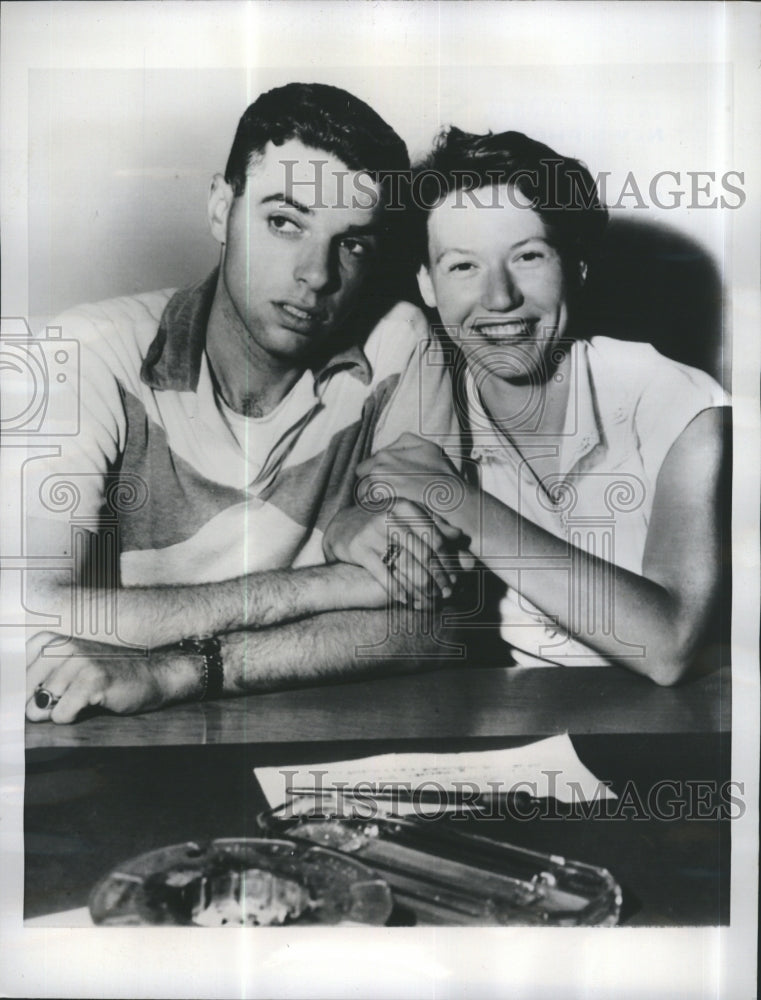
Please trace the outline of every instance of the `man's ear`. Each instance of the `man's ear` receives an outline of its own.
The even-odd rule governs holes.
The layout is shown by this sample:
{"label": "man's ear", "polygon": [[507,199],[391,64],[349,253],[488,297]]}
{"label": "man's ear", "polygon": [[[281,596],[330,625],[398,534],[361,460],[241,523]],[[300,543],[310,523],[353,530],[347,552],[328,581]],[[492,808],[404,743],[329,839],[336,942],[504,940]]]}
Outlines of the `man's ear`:
{"label": "man's ear", "polygon": [[421,265],[418,271],[417,278],[419,289],[422,297],[426,305],[431,309],[436,308],[437,304],[435,292],[429,271],[426,265]]}
{"label": "man's ear", "polygon": [[211,233],[220,245],[224,246],[227,238],[227,221],[231,205],[234,199],[234,193],[230,184],[226,182],[222,174],[216,173],[213,178],[208,200],[207,210]]}

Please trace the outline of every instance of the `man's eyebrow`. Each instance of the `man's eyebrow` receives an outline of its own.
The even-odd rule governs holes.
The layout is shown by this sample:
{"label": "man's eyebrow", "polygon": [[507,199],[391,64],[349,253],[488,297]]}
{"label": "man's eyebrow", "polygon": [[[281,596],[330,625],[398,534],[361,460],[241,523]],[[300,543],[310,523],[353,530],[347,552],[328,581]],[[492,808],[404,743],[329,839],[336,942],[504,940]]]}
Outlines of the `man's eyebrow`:
{"label": "man's eyebrow", "polygon": [[285,193],[279,192],[262,198],[260,202],[262,205],[274,202],[287,205],[293,208],[300,213],[305,215],[309,215],[313,214],[313,210],[306,205],[298,201]]}
{"label": "man's eyebrow", "polygon": [[358,235],[377,236],[382,230],[382,226],[377,223],[368,223],[366,224],[351,224],[345,229],[343,235],[353,236],[354,235]]}
{"label": "man's eyebrow", "polygon": [[[313,215],[313,209],[284,193],[278,192],[261,199],[260,204],[263,205],[273,203],[290,206],[303,215]],[[381,231],[381,226],[376,223],[369,223],[364,225],[354,224],[348,226],[342,235],[356,235],[377,236]]]}

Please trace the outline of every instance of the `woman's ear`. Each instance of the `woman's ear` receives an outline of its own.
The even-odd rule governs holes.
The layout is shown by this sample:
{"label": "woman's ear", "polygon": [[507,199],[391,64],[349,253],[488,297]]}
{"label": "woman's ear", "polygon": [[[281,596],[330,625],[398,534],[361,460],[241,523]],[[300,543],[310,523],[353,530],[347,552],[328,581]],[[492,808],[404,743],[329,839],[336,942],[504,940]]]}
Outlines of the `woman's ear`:
{"label": "woman's ear", "polygon": [[426,265],[421,265],[418,271],[417,278],[420,293],[426,305],[431,309],[436,308],[437,304],[435,292],[429,271]]}
{"label": "woman's ear", "polygon": [[211,232],[214,237],[220,245],[224,246],[227,238],[227,222],[230,209],[234,199],[234,193],[230,184],[219,173],[214,175],[211,185],[207,207],[208,216]]}
{"label": "woman's ear", "polygon": [[588,268],[587,263],[583,260],[578,261],[578,273],[579,287],[583,286],[586,280],[587,276]]}

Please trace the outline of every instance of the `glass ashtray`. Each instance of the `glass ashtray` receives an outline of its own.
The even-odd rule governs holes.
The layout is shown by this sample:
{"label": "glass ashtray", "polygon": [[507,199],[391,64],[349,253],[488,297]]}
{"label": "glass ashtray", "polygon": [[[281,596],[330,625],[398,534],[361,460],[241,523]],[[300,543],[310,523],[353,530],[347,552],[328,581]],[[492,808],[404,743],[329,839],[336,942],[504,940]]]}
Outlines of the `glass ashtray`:
{"label": "glass ashtray", "polygon": [[621,888],[607,869],[531,850],[469,832],[460,832],[438,822],[376,814],[371,819],[351,818],[351,799],[327,796],[318,806],[312,796],[300,803],[298,798],[258,816],[259,825],[268,835],[306,842],[352,857],[371,867],[390,887],[397,907],[407,911],[410,923],[448,925],[479,925],[612,926],[618,922],[622,900]]}
{"label": "glass ashtray", "polygon": [[310,924],[355,923],[381,925],[387,922],[394,905],[389,885],[358,859],[314,845],[305,839],[217,839],[205,846],[190,842],[165,847],[140,855],[118,866],[95,885],[88,904],[93,921],[99,925],[176,925],[212,927],[275,926],[289,923]]}

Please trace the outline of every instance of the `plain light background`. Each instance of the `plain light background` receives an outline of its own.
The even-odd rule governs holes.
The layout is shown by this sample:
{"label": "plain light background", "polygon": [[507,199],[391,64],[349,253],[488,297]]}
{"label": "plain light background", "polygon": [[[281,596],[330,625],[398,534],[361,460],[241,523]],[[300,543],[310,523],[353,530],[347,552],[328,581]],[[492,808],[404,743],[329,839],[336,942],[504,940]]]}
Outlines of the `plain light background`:
{"label": "plain light background", "polygon": [[[759,19],[756,5],[737,3],[445,3],[285,2],[280,3],[17,3],[2,6],[2,137],[3,315],[28,316],[34,327],[74,303],[196,280],[215,262],[216,246],[206,234],[205,201],[210,173],[223,168],[238,116],[261,89],[297,78],[344,85],[372,104],[408,140],[414,154],[425,148],[439,124],[450,121],[467,128],[517,128],[620,178],[661,170],[745,170],[748,202],[740,212],[676,209],[663,222],[707,250],[728,286],[726,320],[734,332],[733,386],[738,447],[733,514],[735,548],[733,772],[746,783],[747,815],[733,829],[731,928],[538,932],[519,928],[395,934],[359,929],[355,935],[206,932],[189,940],[186,932],[23,930],[20,922],[23,885],[23,634],[2,629],[2,923],[4,954],[0,991],[17,996],[341,996],[589,998],[634,997],[734,998],[752,995],[756,921],[758,728],[758,444]],[[17,490],[8,448],[2,482],[4,533],[19,521]],[[7,563],[6,586],[18,575]]]}

